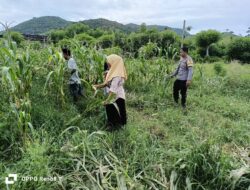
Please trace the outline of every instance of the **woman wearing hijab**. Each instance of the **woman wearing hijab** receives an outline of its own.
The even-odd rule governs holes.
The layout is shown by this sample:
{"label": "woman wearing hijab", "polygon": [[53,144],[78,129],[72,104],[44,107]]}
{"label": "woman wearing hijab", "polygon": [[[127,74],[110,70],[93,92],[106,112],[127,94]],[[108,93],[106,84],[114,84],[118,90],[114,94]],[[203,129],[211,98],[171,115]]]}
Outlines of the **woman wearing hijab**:
{"label": "woman wearing hijab", "polygon": [[[113,129],[118,126],[125,125],[127,122],[127,120],[125,102],[125,95],[124,86],[123,88],[124,83],[127,78],[127,75],[123,60],[121,57],[115,54],[114,54],[107,56],[107,64],[109,68],[104,83],[102,84],[97,85],[93,85],[93,88],[96,89],[101,88],[108,87],[108,96],[106,100],[104,102],[105,107],[106,105],[106,110],[108,121],[108,125]],[[111,102],[114,97],[116,101],[112,102]]]}

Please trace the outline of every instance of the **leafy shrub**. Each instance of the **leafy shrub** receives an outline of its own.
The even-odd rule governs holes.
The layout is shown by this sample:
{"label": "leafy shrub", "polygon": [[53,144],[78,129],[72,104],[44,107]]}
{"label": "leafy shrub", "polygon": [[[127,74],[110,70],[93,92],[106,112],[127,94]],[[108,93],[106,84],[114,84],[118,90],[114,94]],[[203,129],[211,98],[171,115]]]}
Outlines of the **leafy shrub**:
{"label": "leafy shrub", "polygon": [[222,64],[220,63],[215,63],[214,66],[214,70],[216,75],[219,76],[225,76],[226,75],[226,71]]}
{"label": "leafy shrub", "polygon": [[4,38],[8,38],[8,36],[10,36],[12,40],[16,42],[18,46],[19,45],[22,44],[20,43],[24,41],[24,38],[22,34],[18,32],[11,31],[9,34],[5,33],[4,36]]}
{"label": "leafy shrub", "polygon": [[210,55],[213,56],[221,57],[226,55],[226,47],[224,45],[220,44],[212,44],[210,48]]}
{"label": "leafy shrub", "polygon": [[108,48],[112,47],[112,46],[114,42],[114,36],[112,35],[104,35],[99,38],[98,39],[98,44],[103,48]]}
{"label": "leafy shrub", "polygon": [[63,30],[54,30],[50,32],[49,35],[50,40],[54,43],[60,42],[59,41],[64,39],[66,35],[66,32]]}
{"label": "leafy shrub", "polygon": [[159,54],[159,49],[156,43],[149,42],[147,45],[143,46],[139,49],[139,57],[147,59],[157,56],[158,52]]}
{"label": "leafy shrub", "polygon": [[86,25],[82,23],[76,23],[69,25],[66,29],[65,35],[70,38],[71,38],[78,34],[87,32],[89,30],[89,26]]}
{"label": "leafy shrub", "polygon": [[228,51],[227,54],[230,59],[236,59],[243,62],[250,63],[250,37],[241,37],[243,38],[238,38],[234,40],[230,43],[228,47]]}
{"label": "leafy shrub", "polygon": [[85,33],[81,33],[81,34],[76,35],[76,39],[83,43],[83,44],[87,44],[88,45],[94,42],[95,40],[95,38]]}

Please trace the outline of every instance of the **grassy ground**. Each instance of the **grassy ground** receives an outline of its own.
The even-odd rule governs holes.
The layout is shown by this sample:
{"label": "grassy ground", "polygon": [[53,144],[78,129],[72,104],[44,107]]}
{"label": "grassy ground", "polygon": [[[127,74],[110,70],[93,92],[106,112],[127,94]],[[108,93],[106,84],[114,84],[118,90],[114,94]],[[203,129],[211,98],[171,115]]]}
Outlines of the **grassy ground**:
{"label": "grassy ground", "polygon": [[[218,63],[223,71],[216,74],[213,64],[196,65],[193,84],[188,92],[188,110],[186,115],[180,107],[174,107],[172,100],[172,88],[173,80],[160,82],[157,77],[157,68],[155,76],[143,75],[136,76],[135,70],[137,61],[129,60],[126,63],[132,79],[128,80],[126,85],[127,93],[128,124],[125,128],[117,132],[109,133],[102,130],[105,120],[105,114],[103,106],[97,106],[88,113],[85,108],[89,103],[83,100],[81,105],[75,106],[67,96],[65,108],[61,108],[56,101],[54,93],[43,96],[42,91],[45,81],[45,77],[38,77],[34,79],[31,95],[32,105],[32,122],[34,129],[29,132],[30,137],[25,144],[21,143],[12,125],[1,125],[1,155],[0,170],[1,176],[0,189],[5,189],[4,178],[9,173],[17,173],[19,177],[15,185],[10,185],[8,189],[130,189],[243,189],[250,189],[249,155],[250,133],[250,66],[234,63],[228,64]],[[8,112],[4,108],[6,98],[1,93],[1,113]],[[49,176],[56,177],[55,181],[43,181],[38,177],[47,177]],[[37,176],[38,180],[23,178],[27,176]],[[152,69],[158,66],[151,65]]]}

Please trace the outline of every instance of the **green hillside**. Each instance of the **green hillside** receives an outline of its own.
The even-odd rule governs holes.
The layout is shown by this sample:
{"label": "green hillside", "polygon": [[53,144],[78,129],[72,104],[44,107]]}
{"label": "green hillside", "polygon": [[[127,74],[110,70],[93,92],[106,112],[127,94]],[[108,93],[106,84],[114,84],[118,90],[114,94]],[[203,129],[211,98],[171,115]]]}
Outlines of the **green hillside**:
{"label": "green hillside", "polygon": [[[17,25],[12,28],[15,32],[16,31],[27,34],[42,34],[47,32],[51,30],[63,28],[72,23],[74,23],[73,22],[65,20],[59,17],[51,16],[44,16],[42,17],[35,17],[30,20],[21,23]],[[115,30],[119,30],[127,33],[139,31],[140,25],[135,24],[131,23],[125,25],[115,21],[111,21],[106,19],[100,18],[96,19],[91,19],[82,21],[78,21],[85,24],[94,29],[98,28]],[[182,29],[175,28],[171,28],[167,26],[155,25],[148,25],[147,28],[150,29],[155,28],[161,31],[165,30],[166,28],[170,29],[174,31],[179,35],[183,34],[182,33]]]}
{"label": "green hillside", "polygon": [[[134,24],[135,23],[130,23],[125,25],[115,21],[111,21],[106,19],[100,18],[98,19],[92,19],[83,21],[81,22],[87,25],[91,28],[95,28],[112,29],[117,29],[126,32],[135,32],[139,30],[140,29],[140,25]],[[166,29],[169,29],[174,31],[179,35],[183,34],[182,33],[182,29],[176,28],[172,28],[167,26],[157,25],[147,25],[148,30],[149,29],[153,29],[154,28],[160,31],[162,31]],[[188,32],[187,35],[189,35]]]}
{"label": "green hillside", "polygon": [[69,24],[70,22],[63,19],[59,17],[51,16],[45,16],[37,18],[35,17],[30,20],[23,22],[19,24],[12,28],[14,30],[22,33],[29,34],[40,34],[48,32],[49,30],[63,28]]}

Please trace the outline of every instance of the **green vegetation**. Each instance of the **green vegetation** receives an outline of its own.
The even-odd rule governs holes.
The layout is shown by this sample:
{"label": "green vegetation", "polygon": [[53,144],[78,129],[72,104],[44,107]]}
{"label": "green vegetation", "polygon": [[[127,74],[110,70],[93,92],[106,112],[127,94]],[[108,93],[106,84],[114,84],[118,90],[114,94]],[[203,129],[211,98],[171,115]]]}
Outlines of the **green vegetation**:
{"label": "green vegetation", "polygon": [[42,34],[47,32],[50,30],[54,29],[58,29],[66,27],[70,22],[63,19],[59,17],[51,16],[44,16],[42,17],[34,18],[32,19],[19,24],[13,27],[12,30],[17,31],[21,33],[30,34]]}
{"label": "green vegetation", "polygon": [[231,59],[236,59],[241,60],[241,61],[250,63],[250,37],[246,37],[244,38],[240,38],[236,39],[230,44],[229,45],[228,50],[228,54]]}
{"label": "green vegetation", "polygon": [[220,33],[216,31],[212,30],[207,30],[209,31],[203,31],[197,34],[196,39],[197,46],[202,49],[205,50],[206,54],[206,56],[209,56],[209,50],[212,44],[218,42],[220,38]]}
{"label": "green vegetation", "polygon": [[3,37],[8,40],[8,39],[10,36],[12,40],[18,44],[16,45],[20,45],[22,41],[23,43],[24,39],[23,35],[18,32],[11,31],[11,35],[9,36],[6,32]]}
{"label": "green vegetation", "polygon": [[[45,16],[41,17],[35,18],[32,19],[19,24],[13,27],[12,30],[17,31],[21,33],[32,34],[43,34],[48,32],[51,30],[62,29],[71,24],[75,24],[73,23],[75,22],[67,21],[59,17],[51,16]],[[95,30],[110,30],[108,29],[123,31],[121,32],[129,33],[138,31],[140,29],[140,25],[132,24],[123,25],[123,24],[105,19],[99,18],[101,19],[93,19],[81,21],[80,20],[79,24],[81,23],[86,25]],[[155,28],[160,31],[167,29],[175,31],[178,35],[182,35],[182,30],[177,28],[171,28],[166,26],[154,25],[148,25],[147,28],[149,29],[153,29]],[[186,37],[190,34],[186,33]]]}
{"label": "green vegetation", "polygon": [[[147,26],[144,22],[141,25],[131,24],[124,25],[117,22],[104,19],[93,19],[77,22],[69,22],[57,17],[39,17],[23,23],[11,29],[24,33],[40,34],[44,33],[48,35],[50,41],[57,45],[61,45],[65,43],[65,40],[75,38],[87,47],[97,47],[103,49],[115,47],[119,47],[124,55],[128,55],[135,58],[139,57],[142,51],[141,47],[150,43],[157,45],[158,53],[153,53],[154,56],[162,55],[166,55],[166,47],[171,45],[175,48],[180,47],[182,31],[183,30],[171,28],[165,26],[151,25]],[[185,37],[184,44],[189,46],[192,57],[198,62],[209,62],[238,60],[244,63],[249,63],[249,48],[248,37],[242,37],[235,35],[228,28],[226,32],[220,33],[220,32],[213,30],[202,31],[193,36],[186,32]],[[15,41],[20,45],[23,40],[18,32],[12,35]],[[25,31],[19,28],[24,26],[24,28],[31,31]],[[187,27],[187,31],[190,31],[191,27]]]}
{"label": "green vegetation", "polygon": [[[250,132],[250,120],[249,116],[250,108],[250,68],[248,64],[241,64],[234,62],[227,64],[221,61],[211,64],[207,64],[196,62],[193,82],[188,94],[188,112],[185,116],[180,107],[173,107],[172,94],[173,80],[165,78],[175,67],[174,63],[178,56],[180,40],[176,34],[168,30],[161,32],[149,30],[129,34],[115,33],[99,30],[105,34],[98,37],[91,36],[91,29],[85,33],[76,32],[74,38],[65,37],[57,43],[39,47],[31,43],[18,47],[13,42],[14,38],[7,34],[7,38],[0,43],[0,134],[0,189],[6,188],[4,180],[9,173],[18,173],[18,180],[15,184],[6,186],[10,189],[42,189],[136,189],[192,189],[196,190],[207,189],[217,189],[244,190],[249,189],[250,183],[249,154]],[[104,131],[105,119],[105,110],[101,103],[104,98],[102,91],[94,95],[90,85],[102,82],[105,54],[114,52],[123,53],[125,58],[125,64],[129,76],[125,86],[127,93],[128,124],[124,129],[111,133]],[[78,105],[73,104],[68,92],[66,66],[60,53],[62,46],[69,46],[78,64],[85,92],[85,96]],[[56,181],[24,181],[20,179],[25,176],[40,177],[56,177]],[[197,55],[195,45],[190,54]],[[187,43],[194,44],[193,38]],[[89,45],[83,44],[82,40],[87,41]],[[104,49],[97,46],[109,47]],[[67,27],[64,32],[67,36]],[[161,35],[160,41],[157,35]]]}

